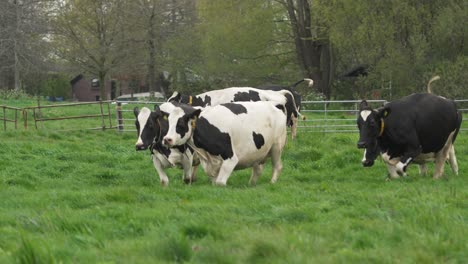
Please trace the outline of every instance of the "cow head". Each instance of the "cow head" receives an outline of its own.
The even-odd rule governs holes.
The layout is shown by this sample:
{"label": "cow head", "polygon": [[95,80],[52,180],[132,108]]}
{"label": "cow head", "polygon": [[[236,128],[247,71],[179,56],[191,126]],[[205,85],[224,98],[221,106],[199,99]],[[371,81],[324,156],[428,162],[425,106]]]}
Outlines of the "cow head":
{"label": "cow head", "polygon": [[375,160],[379,154],[380,150],[378,143],[378,138],[383,135],[384,129],[384,123],[383,119],[387,116],[389,112],[388,108],[384,107],[377,109],[373,109],[368,105],[367,101],[363,100],[360,105],[359,116],[358,114],[357,123],[359,130],[360,135],[357,147],[361,149],[365,149],[365,157],[362,162],[363,166],[369,167],[373,165]]}
{"label": "cow head", "polygon": [[184,104],[173,102],[168,102],[170,103],[165,103],[160,106],[161,112],[164,118],[168,120],[168,130],[167,134],[163,138],[163,145],[170,147],[179,146],[185,144],[189,140],[192,135],[196,119],[197,119],[201,111],[200,109]]}
{"label": "cow head", "polygon": [[162,136],[161,133],[161,113],[158,106],[155,106],[154,111],[152,111],[144,106],[140,111],[137,106],[134,108],[134,112],[136,119],[135,124],[137,129],[137,133],[138,139],[135,146],[137,151],[141,150],[145,150],[152,145],[153,142],[158,140],[158,138]]}

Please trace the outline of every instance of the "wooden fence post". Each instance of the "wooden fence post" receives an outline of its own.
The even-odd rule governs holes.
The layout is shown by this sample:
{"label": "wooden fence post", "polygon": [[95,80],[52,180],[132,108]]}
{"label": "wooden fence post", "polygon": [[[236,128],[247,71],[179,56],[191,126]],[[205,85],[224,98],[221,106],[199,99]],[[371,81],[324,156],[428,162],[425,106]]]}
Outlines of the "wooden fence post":
{"label": "wooden fence post", "polygon": [[120,102],[118,102],[117,105],[117,117],[118,127],[118,131],[121,132],[123,131],[122,109],[122,106]]}

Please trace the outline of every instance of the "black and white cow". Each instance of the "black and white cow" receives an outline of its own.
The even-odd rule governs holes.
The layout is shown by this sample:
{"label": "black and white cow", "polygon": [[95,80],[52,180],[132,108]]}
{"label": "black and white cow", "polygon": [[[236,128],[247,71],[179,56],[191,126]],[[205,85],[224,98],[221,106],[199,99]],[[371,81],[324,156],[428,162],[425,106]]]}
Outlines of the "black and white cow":
{"label": "black and white cow", "polygon": [[296,132],[297,122],[293,122],[292,119],[300,115],[292,92],[287,89],[283,89],[276,91],[269,89],[270,90],[265,90],[249,87],[231,87],[229,88],[209,91],[195,96],[189,95],[183,95],[178,92],[174,92],[172,96],[166,101],[171,102],[177,102],[187,104],[194,106],[199,106],[203,107],[208,106],[213,106],[226,103],[239,102],[246,102],[250,101],[254,102],[259,101],[270,101],[281,102],[285,96],[286,98],[286,103],[285,105],[287,113],[287,124],[293,126],[291,130],[295,132],[292,135],[294,139]]}
{"label": "black and white cow", "polygon": [[[305,79],[298,81],[292,85],[290,86],[271,85],[267,85],[256,87],[259,89],[276,91],[287,90],[291,92],[294,98],[295,104],[297,109],[296,113],[293,109],[288,109],[288,112],[293,114],[290,119],[289,123],[288,124],[291,128],[291,135],[293,139],[296,137],[297,131],[297,122],[298,118],[297,113],[298,112],[300,112],[301,108],[302,97],[301,96],[296,90],[296,86],[302,83],[302,82],[306,82],[307,83],[309,88],[313,86],[313,81],[314,80],[305,78]],[[288,108],[289,106],[289,108],[294,107],[290,104],[285,106]]]}
{"label": "black and white cow", "polygon": [[161,112],[169,118],[169,129],[163,140],[164,144],[171,147],[189,144],[196,152],[207,175],[211,177],[215,184],[225,186],[233,170],[253,167],[250,183],[255,184],[262,171],[266,160],[271,156],[273,169],[272,183],[276,182],[282,169],[281,154],[285,144],[287,135],[285,110],[284,105],[273,102],[241,102],[224,104],[198,109],[192,106],[175,102],[165,103],[160,106]]}
{"label": "black and white cow", "polygon": [[138,139],[135,146],[137,151],[145,150],[149,148],[152,154],[152,158],[154,166],[160,178],[160,181],[163,186],[168,186],[169,180],[164,170],[167,167],[181,166],[183,168],[184,172],[183,178],[186,183],[190,183],[195,180],[196,169],[199,163],[198,158],[194,155],[193,150],[185,144],[183,144],[174,148],[168,148],[162,144],[162,137],[167,133],[169,125],[167,119],[164,119],[159,110],[159,107],[155,106],[154,112],[144,106],[140,111],[137,106],[134,108],[134,112],[136,119],[135,123],[138,135]]}
{"label": "black and white cow", "polygon": [[449,160],[453,171],[457,174],[458,168],[453,145],[461,125],[462,117],[454,102],[439,96],[425,93],[411,95],[389,103],[378,109],[372,109],[365,100],[361,102],[359,115],[357,120],[360,136],[358,143],[358,148],[366,148],[365,155],[362,162],[363,166],[372,166],[376,158],[380,153],[387,166],[390,178],[397,178],[401,175],[405,175],[406,168],[412,162],[419,164],[423,164],[428,161],[435,160],[434,178],[440,178],[443,174],[445,160]]}

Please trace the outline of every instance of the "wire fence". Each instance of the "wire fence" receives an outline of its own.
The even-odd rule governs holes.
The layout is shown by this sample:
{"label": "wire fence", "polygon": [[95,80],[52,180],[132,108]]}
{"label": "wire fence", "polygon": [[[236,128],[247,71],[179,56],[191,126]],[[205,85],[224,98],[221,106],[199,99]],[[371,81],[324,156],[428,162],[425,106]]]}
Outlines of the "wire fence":
{"label": "wire fence", "polygon": [[[47,105],[41,105],[39,101],[37,106],[21,108],[0,105],[2,109],[0,113],[0,121],[2,121],[4,130],[11,129],[18,129],[22,118],[24,130],[32,126],[33,122],[35,129],[50,129],[58,131],[74,130],[97,129],[101,130],[114,129],[120,132],[136,132],[135,121],[134,108],[148,107],[152,110],[154,106],[164,103],[160,101],[150,102],[120,101],[98,101],[96,102],[89,102]],[[335,100],[333,101],[306,101],[302,102],[301,114],[303,118],[299,118],[298,128],[298,132],[326,133],[353,133],[358,132],[356,121],[361,100]],[[468,99],[456,100],[460,112],[466,115],[468,111]],[[375,108],[381,107],[388,102],[385,100],[368,100],[367,102]],[[468,131],[468,124],[462,123],[461,131]]]}
{"label": "wire fence", "polygon": [[[299,117],[298,132],[327,133],[357,133],[358,129],[356,124],[357,116],[359,113],[359,105],[362,100],[335,100],[331,101],[303,101],[301,108],[302,119]],[[133,108],[136,106],[140,107],[145,106],[153,110],[154,105],[164,103],[162,102],[117,102],[117,115],[118,131],[123,132],[136,132],[135,124],[135,117],[133,114]],[[460,111],[465,115],[468,111],[468,98],[461,100],[455,100]],[[366,100],[372,107],[377,108],[387,104],[388,100]],[[461,131],[468,131],[468,124],[462,123]]]}

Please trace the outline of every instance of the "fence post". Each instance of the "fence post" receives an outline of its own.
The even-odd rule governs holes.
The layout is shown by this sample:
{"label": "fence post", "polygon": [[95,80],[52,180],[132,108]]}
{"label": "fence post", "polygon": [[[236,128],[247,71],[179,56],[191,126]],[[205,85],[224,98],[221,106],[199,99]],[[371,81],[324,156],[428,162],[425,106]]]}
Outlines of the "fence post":
{"label": "fence post", "polygon": [[7,124],[6,110],[5,106],[1,107],[3,108],[3,114],[4,126],[4,130],[6,130],[6,124],[7,126],[6,122]]}
{"label": "fence post", "polygon": [[102,125],[102,130],[105,130],[105,123],[104,116],[103,107],[102,103],[104,102],[101,101],[99,102],[101,115]]}
{"label": "fence post", "polygon": [[122,111],[122,107],[120,102],[117,102],[117,114],[118,130],[120,132],[122,132],[123,128],[123,122]]}
{"label": "fence post", "polygon": [[28,117],[27,113],[28,113],[26,108],[24,108],[22,112],[24,122],[24,126],[25,130],[28,128],[27,123],[28,123],[27,119]]}
{"label": "fence post", "polygon": [[113,128],[112,124],[112,120],[110,106],[111,102],[109,100],[107,103],[107,111],[109,120],[109,124],[111,129]]}

